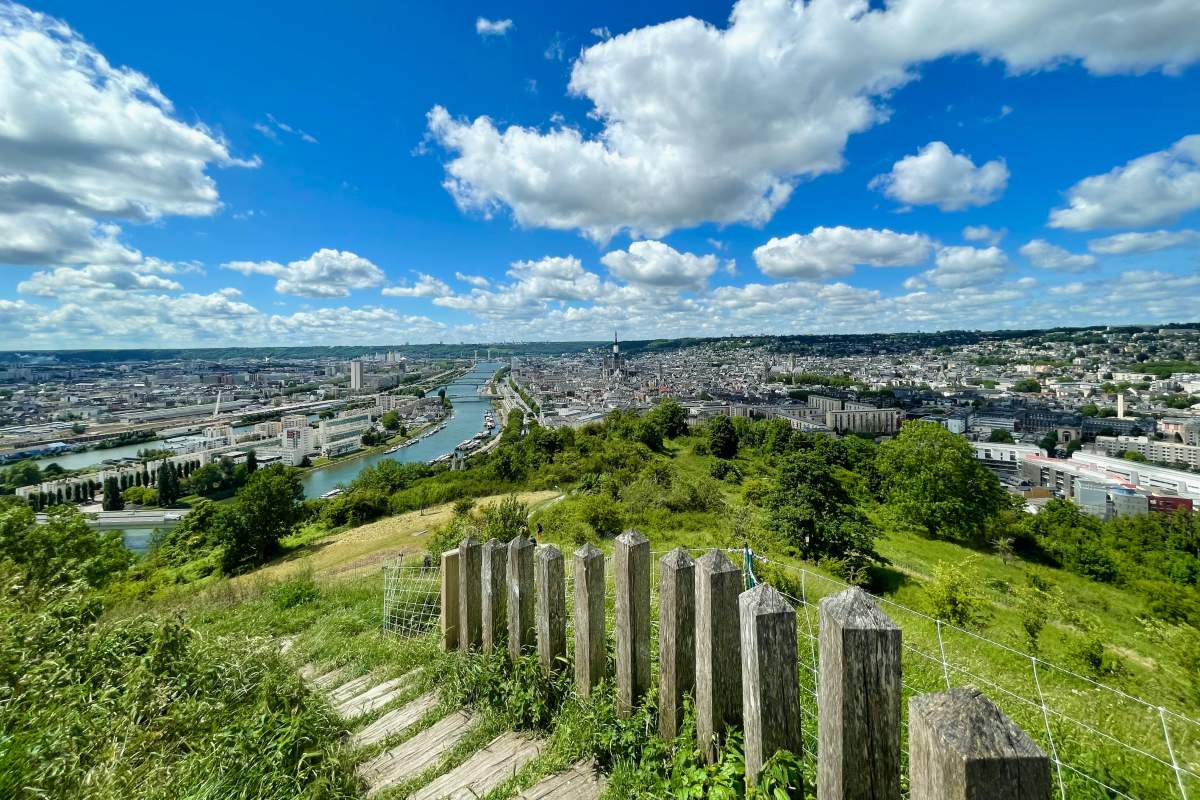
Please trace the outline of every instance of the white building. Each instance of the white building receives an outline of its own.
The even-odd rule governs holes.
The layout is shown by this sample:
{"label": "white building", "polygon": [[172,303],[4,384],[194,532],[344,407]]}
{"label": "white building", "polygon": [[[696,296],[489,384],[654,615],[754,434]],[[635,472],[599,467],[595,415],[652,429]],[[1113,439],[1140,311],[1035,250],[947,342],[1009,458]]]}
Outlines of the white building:
{"label": "white building", "polygon": [[1075,453],[1069,461],[1103,471],[1145,491],[1178,495],[1200,502],[1200,474],[1140,463],[1097,453],[1079,451]]}
{"label": "white building", "polygon": [[359,359],[355,359],[350,362],[350,389],[353,391],[359,391],[363,389],[364,383],[364,367],[363,362]]}
{"label": "white building", "polygon": [[342,411],[336,418],[320,422],[318,432],[321,456],[326,457],[334,457],[362,448],[362,436],[371,426],[371,414],[365,410]]}

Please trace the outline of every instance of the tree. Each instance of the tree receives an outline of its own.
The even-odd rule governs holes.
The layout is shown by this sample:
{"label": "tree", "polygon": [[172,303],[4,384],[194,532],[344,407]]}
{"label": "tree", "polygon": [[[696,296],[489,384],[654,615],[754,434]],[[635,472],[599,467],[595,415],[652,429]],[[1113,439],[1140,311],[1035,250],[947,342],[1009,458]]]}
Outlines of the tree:
{"label": "tree", "polygon": [[971,445],[963,438],[949,432],[937,423],[914,421],[904,425],[897,436],[879,447],[876,463],[881,480],[881,492],[889,507],[906,521],[922,528],[931,534],[957,538],[970,538],[981,533],[986,523],[1007,505],[1006,495],[997,478],[975,460]]}
{"label": "tree", "polygon": [[245,470],[248,475],[252,474],[258,469],[258,465],[256,451],[253,449],[249,449],[245,462]]}
{"label": "tree", "polygon": [[1080,407],[1079,411],[1082,415],[1090,417],[1096,417],[1099,415],[1100,411],[1099,407],[1094,403],[1087,403]]}
{"label": "tree", "polygon": [[661,400],[647,415],[655,420],[661,427],[663,434],[666,438],[673,439],[688,432],[688,412],[676,401],[672,399]]}
{"label": "tree", "polygon": [[1053,456],[1058,447],[1059,441],[1056,431],[1048,431],[1039,442],[1039,446],[1047,452],[1047,454]]}
{"label": "tree", "polygon": [[224,480],[222,471],[217,464],[209,463],[195,470],[190,479],[192,489],[198,494],[208,497],[215,495],[223,488]]}
{"label": "tree", "polygon": [[736,456],[738,448],[738,435],[731,420],[724,415],[711,420],[708,427],[708,446],[711,453],[715,456],[726,459]]}
{"label": "tree", "polygon": [[283,465],[273,465],[256,471],[238,492],[233,503],[221,509],[213,521],[217,541],[224,547],[222,566],[226,573],[233,574],[261,565],[278,553],[280,539],[288,533],[300,517],[303,490],[297,472]]}
{"label": "tree", "polygon": [[125,548],[120,531],[97,532],[90,529],[81,513],[70,507],[51,508],[44,524],[37,524],[34,511],[26,505],[9,500],[0,504],[0,561],[10,561],[16,565],[27,585],[40,589],[66,584],[81,578],[91,587],[100,587],[132,565],[132,554]]}
{"label": "tree", "polygon": [[1010,444],[1014,443],[1014,439],[1012,435],[1008,430],[1001,428],[991,430],[987,441],[991,443],[1005,443]]}
{"label": "tree", "polygon": [[963,628],[979,628],[984,626],[991,617],[990,607],[982,588],[982,579],[973,563],[973,556],[957,564],[940,562],[934,566],[934,577],[924,586],[929,612],[936,618]]}
{"label": "tree", "polygon": [[103,498],[102,509],[106,511],[122,510],[124,507],[124,502],[121,496],[121,486],[116,476],[109,476],[104,479],[103,486]]}
{"label": "tree", "polygon": [[769,526],[803,558],[813,560],[828,558],[862,560],[875,557],[874,541],[880,532],[855,505],[854,500],[834,472],[840,468],[832,466],[813,449],[785,456],[779,474],[766,498],[765,504],[769,514]]}
{"label": "tree", "polygon": [[401,425],[400,418],[397,412],[393,411],[388,411],[380,417],[380,422],[385,429],[389,431],[397,431]]}
{"label": "tree", "polygon": [[1036,379],[1030,378],[1026,378],[1016,382],[1013,386],[1013,391],[1023,393],[1041,393],[1042,387]]}
{"label": "tree", "polygon": [[157,471],[157,478],[158,500],[162,506],[172,506],[179,498],[181,493],[178,480],[168,461],[163,461]]}

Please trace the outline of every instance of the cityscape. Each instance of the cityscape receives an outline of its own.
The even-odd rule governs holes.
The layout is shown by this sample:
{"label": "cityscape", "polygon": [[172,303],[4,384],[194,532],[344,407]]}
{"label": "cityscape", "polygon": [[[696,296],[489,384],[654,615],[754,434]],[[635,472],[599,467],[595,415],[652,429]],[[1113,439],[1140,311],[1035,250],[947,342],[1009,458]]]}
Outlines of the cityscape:
{"label": "cityscape", "polygon": [[241,798],[260,800],[1068,800],[1200,798],[1200,0],[666,0],[653,4],[162,3],[0,0],[0,378],[0,798],[18,800]]}

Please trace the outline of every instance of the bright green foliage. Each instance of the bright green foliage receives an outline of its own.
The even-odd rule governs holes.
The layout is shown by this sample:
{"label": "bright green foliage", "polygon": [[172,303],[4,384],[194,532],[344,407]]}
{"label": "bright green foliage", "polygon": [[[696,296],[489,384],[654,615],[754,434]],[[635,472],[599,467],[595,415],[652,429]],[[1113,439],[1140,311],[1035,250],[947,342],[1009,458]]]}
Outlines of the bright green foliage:
{"label": "bright green foliage", "polygon": [[132,562],[132,554],[124,547],[120,531],[99,532],[91,530],[80,513],[72,508],[62,506],[49,509],[46,524],[36,524],[34,513],[27,505],[9,500],[0,506],[0,569],[7,561],[21,578],[23,584],[41,590],[78,580],[97,588],[126,570]]}
{"label": "bright green foliage", "polygon": [[502,542],[507,542],[526,531],[527,527],[528,509],[515,495],[509,495],[488,509],[485,518],[482,530],[482,534],[485,540],[495,538]]}
{"label": "bright green foliage", "polygon": [[146,506],[155,505],[158,501],[158,495],[157,491],[154,487],[146,486],[135,486],[127,489],[122,493],[122,498],[125,503]]}
{"label": "bright green foliage", "polygon": [[24,460],[0,469],[0,493],[11,493],[17,488],[41,483],[43,473],[35,462],[31,460]]}
{"label": "bright green foliage", "polygon": [[1030,378],[1025,378],[1013,384],[1013,391],[1024,393],[1039,393],[1043,390],[1040,384],[1036,379]]}
{"label": "bright green foliage", "polygon": [[687,411],[676,401],[672,399],[661,400],[651,411],[646,415],[659,425],[664,436],[671,440],[688,432]]}
{"label": "bright green foliage", "polygon": [[1014,439],[1012,435],[1008,430],[1001,428],[996,428],[991,431],[988,437],[988,442],[997,443],[1014,443]]}
{"label": "bright green foliage", "polygon": [[159,467],[157,471],[156,485],[158,493],[158,498],[162,506],[171,506],[181,497],[181,486],[177,475],[170,462],[164,461]]}
{"label": "bright green foliage", "polygon": [[733,458],[737,453],[739,442],[738,435],[734,428],[733,422],[727,417],[721,416],[711,420],[708,426],[708,447],[710,452],[717,457],[726,459]]}
{"label": "bright green foliage", "polygon": [[906,521],[936,535],[966,539],[978,536],[988,520],[1006,506],[1006,496],[996,477],[976,461],[969,443],[935,423],[918,421],[905,424],[898,435],[879,448],[877,462],[883,496],[889,506]]}
{"label": "bright green foliage", "polygon": [[216,540],[225,548],[221,566],[229,574],[262,564],[278,553],[280,538],[287,534],[299,519],[303,492],[298,475],[290,468],[280,465],[274,465],[255,472],[238,493],[233,503],[222,508],[214,521]]}
{"label": "bright green foliage", "polygon": [[771,529],[799,555],[808,560],[852,558],[857,559],[872,557],[874,553],[874,541],[880,532],[855,505],[853,500],[835,474],[835,470],[814,450],[785,456],[780,466],[779,475],[765,501]]}
{"label": "bright green foliage", "polygon": [[991,617],[990,605],[981,585],[982,580],[970,557],[957,564],[943,562],[935,566],[933,578],[924,585],[929,610],[932,616],[957,626],[970,629],[983,627]]}
{"label": "bright green foliage", "polygon": [[396,431],[400,428],[401,424],[400,418],[398,413],[394,411],[389,411],[380,416],[380,422],[384,428],[390,431]]}
{"label": "bright green foliage", "polygon": [[121,510],[124,508],[124,502],[121,496],[121,488],[117,477],[110,476],[104,479],[103,486],[103,496],[102,509],[106,511]]}

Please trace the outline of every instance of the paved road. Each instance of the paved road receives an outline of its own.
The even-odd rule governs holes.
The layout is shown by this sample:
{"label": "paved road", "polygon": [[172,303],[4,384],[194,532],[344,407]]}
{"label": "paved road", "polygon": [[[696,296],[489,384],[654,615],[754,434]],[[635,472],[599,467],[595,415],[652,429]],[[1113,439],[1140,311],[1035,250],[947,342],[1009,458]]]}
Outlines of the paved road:
{"label": "paved road", "polygon": [[[189,509],[172,509],[170,510],[131,510],[94,512],[85,515],[89,526],[97,529],[142,528],[162,527],[176,524]],[[48,515],[41,513],[37,515],[37,523],[45,523]]]}

